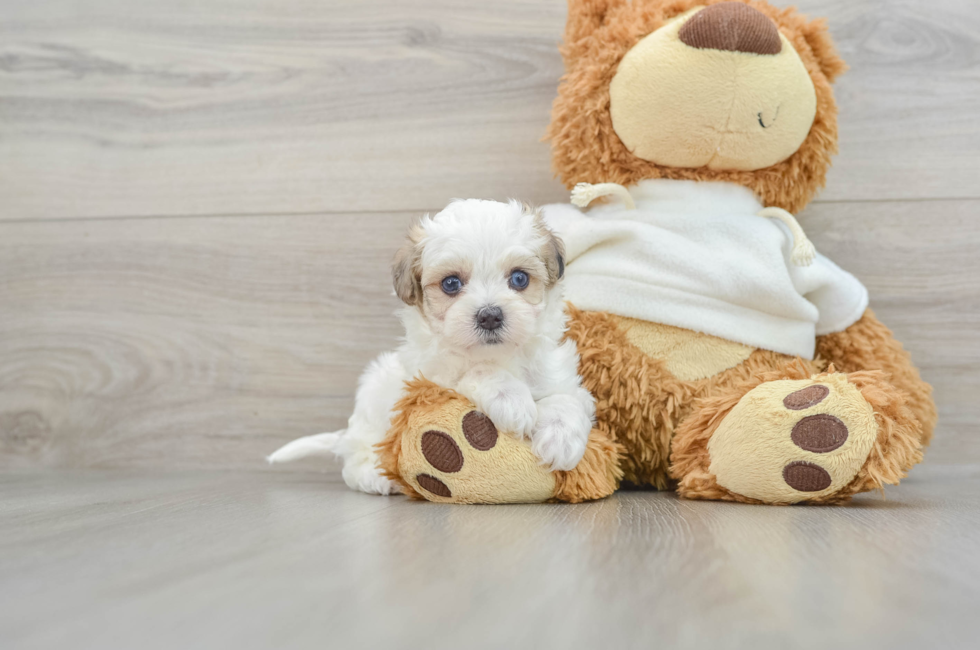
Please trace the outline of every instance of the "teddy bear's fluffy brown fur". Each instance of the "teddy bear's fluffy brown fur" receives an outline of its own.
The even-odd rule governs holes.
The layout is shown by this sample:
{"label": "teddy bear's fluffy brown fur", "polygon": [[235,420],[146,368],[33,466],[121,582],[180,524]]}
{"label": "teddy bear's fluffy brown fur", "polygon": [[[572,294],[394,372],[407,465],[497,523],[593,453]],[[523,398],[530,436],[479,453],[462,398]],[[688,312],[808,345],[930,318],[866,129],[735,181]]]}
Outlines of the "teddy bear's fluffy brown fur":
{"label": "teddy bear's fluffy brown fur", "polygon": [[[930,387],[921,379],[907,352],[871,311],[843,331],[817,338],[815,359],[805,361],[767,350],[754,350],[738,364],[700,379],[679,379],[663,359],[648,355],[629,338],[625,320],[612,314],[582,311],[570,305],[568,337],[577,342],[583,383],[597,399],[597,419],[586,460],[573,472],[555,473],[552,499],[574,502],[604,496],[618,487],[620,480],[661,489],[676,488],[684,497],[772,503],[833,503],[898,480],[921,458],[937,420]],[[797,52],[813,82],[818,106],[813,124],[800,149],[782,162],[751,172],[667,167],[633,156],[617,135],[610,116],[609,86],[625,53],[668,20],[695,7],[717,4],[719,0],[571,0],[563,53],[566,69],[547,134],[553,146],[555,170],[569,188],[580,182],[632,184],[654,178],[733,182],[752,189],[764,204],[798,213],[823,185],[830,161],[837,149],[837,108],[830,83],[847,67],[837,54],[823,21],[811,21],[792,9],[778,9],[758,0],[743,1],[772,19]],[[711,470],[711,440],[746,396],[782,381],[791,386],[821,384],[849,393],[867,413],[868,451],[852,479],[835,491],[815,492],[813,498],[754,498],[723,487]],[[454,497],[438,498],[420,492],[405,475],[429,470],[405,465],[401,451],[418,445],[419,433],[443,414],[449,401],[462,399],[430,384],[413,382],[381,452],[384,468],[412,496],[445,501],[494,501],[466,495],[473,491],[453,476],[440,477]],[[494,473],[501,480],[516,480],[505,466]],[[757,412],[761,426],[768,426],[769,413]],[[463,447],[467,444],[461,428],[456,436]]]}
{"label": "teddy bear's fluffy brown fur", "polygon": [[922,458],[922,447],[929,442],[936,419],[930,387],[921,380],[907,353],[871,311],[844,332],[819,338],[819,357],[809,362],[768,351],[755,350],[745,362],[708,378],[691,381],[680,380],[665,369],[663,361],[647,356],[626,338],[615,315],[570,309],[569,337],[578,342],[583,380],[597,400],[597,429],[625,447],[621,463],[626,482],[665,489],[675,487],[685,497],[758,502],[720,487],[708,471],[707,443],[724,417],[747,392],[764,382],[779,379],[804,379],[835,371],[852,372],[849,378],[874,407],[880,434],[869,461],[844,490],[811,503],[843,501],[853,494],[896,483]]}
{"label": "teddy bear's fluffy brown fur", "polygon": [[626,185],[653,178],[729,181],[751,188],[766,205],[780,207],[793,213],[801,211],[823,185],[833,155],[837,154],[837,107],[830,83],[848,67],[838,55],[823,20],[810,21],[793,9],[779,9],[755,0],[745,3],[774,19],[781,33],[790,40],[810,74],[817,96],[817,117],[803,145],[787,160],[758,171],[724,171],[665,167],[633,156],[615,133],[609,111],[609,87],[621,59],[636,43],[671,19],[695,7],[716,4],[726,0],[672,0],[664,2],[608,0],[571,1],[562,52],[566,67],[546,136],[553,148],[553,167],[569,189],[579,182],[611,182]]}

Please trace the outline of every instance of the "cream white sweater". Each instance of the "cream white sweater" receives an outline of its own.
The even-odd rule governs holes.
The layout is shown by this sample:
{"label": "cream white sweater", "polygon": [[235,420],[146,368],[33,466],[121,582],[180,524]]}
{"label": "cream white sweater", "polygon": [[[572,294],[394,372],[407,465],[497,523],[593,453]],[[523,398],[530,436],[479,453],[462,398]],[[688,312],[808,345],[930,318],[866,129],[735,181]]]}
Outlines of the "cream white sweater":
{"label": "cream white sweater", "polygon": [[814,356],[816,335],[841,331],[859,319],[869,304],[867,290],[857,279],[818,253],[812,264],[800,267],[789,260],[794,241],[789,229],[780,221],[756,215],[763,207],[750,189],[734,184],[649,179],[629,188],[637,209],[629,210],[616,197],[583,213],[570,204],[553,204],[542,208],[548,224],[563,238],[566,248],[565,297],[578,308],[606,312],[702,332],[747,345],[810,359]]}

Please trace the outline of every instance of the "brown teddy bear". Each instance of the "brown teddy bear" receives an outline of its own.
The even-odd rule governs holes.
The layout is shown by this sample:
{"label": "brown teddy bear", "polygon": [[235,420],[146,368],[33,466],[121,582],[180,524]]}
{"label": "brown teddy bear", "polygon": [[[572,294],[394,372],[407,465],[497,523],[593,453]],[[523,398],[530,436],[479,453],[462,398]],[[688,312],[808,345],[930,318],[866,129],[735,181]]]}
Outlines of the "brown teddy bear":
{"label": "brown teddy bear", "polygon": [[[565,239],[569,337],[577,343],[583,382],[597,399],[596,422],[585,457],[574,471],[552,473],[538,464],[527,443],[501,432],[463,398],[419,378],[410,384],[380,453],[383,470],[410,495],[439,502],[478,503],[588,500],[610,495],[622,482],[678,491],[681,497],[763,503],[840,503],[854,494],[897,482],[921,458],[937,419],[930,391],[901,345],[867,307],[867,293],[859,281],[816,252],[794,218],[821,188],[837,144],[836,105],[830,83],[847,67],[835,51],[824,23],[756,0],[571,0],[563,52],[566,68],[547,135],[553,146],[555,168],[580,208],[596,201],[586,214],[571,205],[545,206],[545,219]],[[447,450],[422,443],[430,430],[449,434],[436,437]]]}

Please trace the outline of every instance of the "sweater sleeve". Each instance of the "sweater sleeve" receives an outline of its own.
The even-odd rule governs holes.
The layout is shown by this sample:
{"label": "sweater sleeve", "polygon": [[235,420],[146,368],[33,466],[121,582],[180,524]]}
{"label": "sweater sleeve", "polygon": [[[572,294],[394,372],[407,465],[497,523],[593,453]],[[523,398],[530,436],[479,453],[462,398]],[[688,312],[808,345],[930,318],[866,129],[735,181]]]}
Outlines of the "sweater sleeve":
{"label": "sweater sleeve", "polygon": [[816,334],[821,335],[842,331],[861,318],[868,306],[868,292],[862,283],[855,277],[818,252],[811,266],[795,266],[787,257],[787,263],[794,286],[800,294],[817,308],[819,315],[816,325]]}

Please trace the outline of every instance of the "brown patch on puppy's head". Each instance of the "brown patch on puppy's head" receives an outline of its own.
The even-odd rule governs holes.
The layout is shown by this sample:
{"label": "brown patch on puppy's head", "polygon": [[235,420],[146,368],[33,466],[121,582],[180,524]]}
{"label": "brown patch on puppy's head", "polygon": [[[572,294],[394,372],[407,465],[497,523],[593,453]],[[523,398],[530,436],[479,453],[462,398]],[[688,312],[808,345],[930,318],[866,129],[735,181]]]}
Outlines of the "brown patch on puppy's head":
{"label": "brown patch on puppy's head", "polygon": [[421,242],[424,232],[420,224],[416,223],[411,226],[407,240],[397,252],[392,264],[392,276],[395,293],[404,303],[410,306],[421,306],[423,295],[423,288],[421,283],[422,267],[421,263],[422,249]]}
{"label": "brown patch on puppy's head", "polygon": [[[837,109],[830,83],[847,67],[836,53],[823,20],[811,21],[793,9],[779,9],[759,0],[569,0],[569,15],[562,52],[566,67],[546,137],[552,142],[554,168],[569,188],[580,182],[613,182],[629,186],[645,179],[663,178],[736,182],[753,190],[765,204],[799,212],[823,185],[831,158],[837,151]],[[682,40],[675,32],[705,8],[716,7],[699,21],[701,31]],[[760,21],[772,21],[782,45],[777,49],[770,29]],[[723,76],[729,70],[739,69],[738,79]],[[718,143],[703,133],[716,131]],[[660,81],[676,83],[667,91]],[[731,24],[733,15],[742,23]]]}
{"label": "brown patch on puppy's head", "polygon": [[545,242],[541,247],[538,255],[544,264],[547,272],[546,287],[551,288],[564,276],[564,261],[565,253],[563,241],[546,225],[539,210],[525,205],[525,211],[534,214],[534,226]]}

